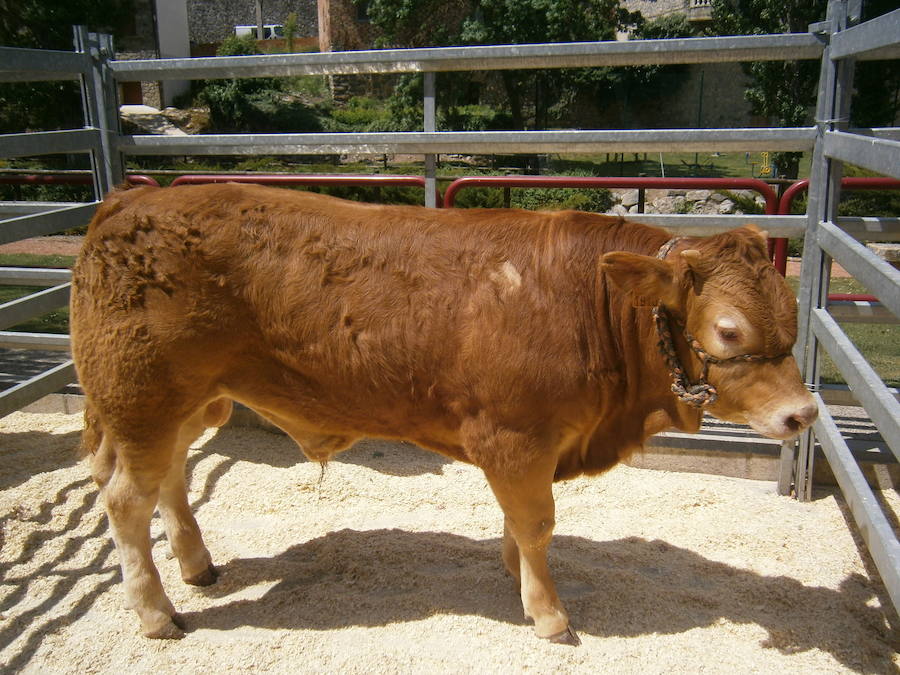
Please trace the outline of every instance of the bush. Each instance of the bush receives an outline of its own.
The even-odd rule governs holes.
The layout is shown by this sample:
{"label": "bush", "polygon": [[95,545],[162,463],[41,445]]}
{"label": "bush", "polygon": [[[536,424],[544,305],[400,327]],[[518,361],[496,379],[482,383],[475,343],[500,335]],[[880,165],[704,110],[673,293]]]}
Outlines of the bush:
{"label": "bush", "polygon": [[[210,128],[220,132],[264,132],[317,131],[323,129],[316,114],[296,97],[286,93],[286,80],[282,78],[247,78],[243,79],[213,80],[205,81],[197,94],[198,102],[207,105],[210,111]],[[217,51],[217,56],[255,55],[260,53],[255,40],[250,36],[229,36],[222,43]]]}
{"label": "bush", "polygon": [[469,131],[483,131],[512,129],[512,119],[510,114],[484,105],[466,105],[462,106],[452,106],[445,110],[441,110],[436,124],[440,130]]}
{"label": "bush", "polygon": [[390,113],[387,107],[384,103],[365,97],[352,97],[345,106],[330,110],[330,118],[324,121],[329,131],[347,132],[352,131],[362,132],[387,131],[391,129],[392,125]]}

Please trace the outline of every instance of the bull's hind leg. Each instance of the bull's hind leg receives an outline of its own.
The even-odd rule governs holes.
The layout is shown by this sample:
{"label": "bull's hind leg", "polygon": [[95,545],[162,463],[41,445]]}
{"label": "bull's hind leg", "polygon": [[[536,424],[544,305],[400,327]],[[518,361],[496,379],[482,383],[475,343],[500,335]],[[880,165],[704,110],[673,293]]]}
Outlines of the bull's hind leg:
{"label": "bull's hind leg", "polygon": [[166,533],[173,552],[179,563],[182,579],[188,584],[206,586],[214,583],[218,576],[188,502],[185,472],[185,463],[189,447],[207,427],[223,425],[229,418],[232,407],[231,400],[218,399],[203,408],[182,425],[179,431],[170,467],[160,487],[159,500],[159,510],[164,522]]}
{"label": "bull's hind leg", "polygon": [[150,531],[150,521],[158,500],[161,485],[169,470],[176,433],[162,434],[155,432],[153,441],[149,437],[138,441],[115,438],[106,431],[94,459],[94,476],[108,477],[101,489],[112,533],[120,559],[127,605],[137,612],[145,636],[159,638],[178,638],[183,636],[183,630],[175,623],[176,612],[164,591],[152,557]]}
{"label": "bull's hind leg", "polygon": [[547,553],[553,532],[555,507],[552,492],[552,481],[555,469],[555,458],[551,457],[536,462],[521,472],[511,475],[496,471],[485,471],[490,485],[505,515],[505,530],[503,550],[504,563],[520,584],[521,597],[526,616],[534,620],[537,636],[556,642],[576,645],[581,642],[569,623],[569,618],[558,597],[547,563]]}

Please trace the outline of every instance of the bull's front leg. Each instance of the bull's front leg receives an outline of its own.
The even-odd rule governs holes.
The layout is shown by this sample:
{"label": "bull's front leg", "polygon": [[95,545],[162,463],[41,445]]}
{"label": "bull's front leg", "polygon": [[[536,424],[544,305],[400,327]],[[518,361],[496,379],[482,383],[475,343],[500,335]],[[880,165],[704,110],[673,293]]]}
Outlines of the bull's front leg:
{"label": "bull's front leg", "polygon": [[488,481],[505,515],[503,557],[506,567],[518,581],[525,615],[534,620],[536,635],[554,642],[575,645],[581,644],[579,638],[569,623],[569,618],[558,597],[547,563],[547,553],[553,532],[555,507],[552,492],[552,482],[555,469],[555,458],[543,459],[539,462],[516,475],[506,475],[501,472],[484,470]]}

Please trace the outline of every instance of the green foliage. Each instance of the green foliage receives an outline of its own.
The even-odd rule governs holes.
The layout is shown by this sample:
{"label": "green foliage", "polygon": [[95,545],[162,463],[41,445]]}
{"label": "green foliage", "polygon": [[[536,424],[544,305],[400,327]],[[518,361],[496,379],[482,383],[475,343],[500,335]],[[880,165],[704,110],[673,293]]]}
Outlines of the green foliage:
{"label": "green foliage", "polygon": [[[896,59],[891,61],[863,61],[857,62],[854,75],[854,87],[855,91],[851,107],[851,125],[860,127],[894,126],[900,111],[900,60]],[[898,8],[897,0],[867,0],[863,4],[863,22]]]}
{"label": "green foliage", "polygon": [[[322,126],[315,112],[296,97],[285,93],[286,81],[282,78],[216,79],[205,81],[197,95],[197,101],[208,106],[210,111],[210,126],[213,130],[223,132],[243,132],[320,131]],[[253,36],[237,36],[231,35],[224,40],[217,51],[217,56],[236,56],[261,54]]]}
{"label": "green foliage", "polygon": [[581,211],[602,213],[611,209],[614,203],[611,193],[605,189],[555,188],[530,188],[513,190],[511,196],[511,206],[532,210],[559,210],[572,209]]}
{"label": "green foliage", "polygon": [[390,112],[386,104],[380,101],[366,97],[352,97],[345,106],[335,108],[330,111],[330,118],[325,122],[328,131],[359,131],[363,132],[386,131],[391,130],[392,122]]}
{"label": "green foliage", "polygon": [[294,41],[298,28],[298,18],[296,12],[290,12],[285,19],[283,26],[286,43],[286,51],[289,53],[294,51]]}
{"label": "green foliage", "polygon": [[489,106],[476,104],[468,105],[451,106],[441,109],[437,121],[437,125],[440,130],[469,131],[483,131],[511,129],[512,119],[509,113],[501,111]]}
{"label": "green foliage", "polygon": [[[759,61],[742,65],[753,81],[745,93],[753,113],[771,119],[779,126],[803,126],[810,123],[811,110],[815,102],[819,65],[817,61]],[[712,14],[715,33],[723,35],[776,34],[788,32],[806,32],[810,24],[825,18],[826,0],[712,0]],[[797,178],[800,153],[775,153],[773,160],[780,176]]]}
{"label": "green foliage", "polygon": [[[816,98],[819,69],[819,61],[763,61],[744,64],[744,68],[753,80],[746,93],[753,112],[771,119],[779,126],[802,126],[810,124]],[[827,0],[712,0],[712,13],[715,32],[722,35],[771,34],[790,32],[807,32],[809,24],[825,19]],[[857,126],[891,125],[900,110],[900,61],[862,62],[856,68],[856,92],[851,110],[851,124]],[[797,177],[799,153],[776,153],[773,159],[780,175],[789,178]],[[873,0],[865,3],[864,21],[896,8],[896,0]]]}
{"label": "green foliage", "polygon": [[[511,188],[509,206],[537,211],[548,210],[562,210],[571,209],[589,212],[605,212],[612,208],[614,202],[611,192],[605,189],[562,188]],[[499,208],[504,206],[504,190],[497,188],[468,188],[459,192],[453,205],[462,208]],[[582,171],[574,171],[567,174],[573,176],[592,175]]]}
{"label": "green foliage", "polygon": [[[131,0],[16,0],[0,0],[0,45],[6,46],[71,51],[73,47],[72,25],[87,25],[92,31],[111,32],[133,11]],[[84,125],[79,87],[72,81],[0,83],[0,133],[78,128]]]}
{"label": "green foliage", "polygon": [[[615,0],[467,0],[450,4],[440,0],[370,0],[367,5],[369,17],[382,36],[380,46],[415,47],[469,44],[520,44],[525,43],[614,40],[617,31],[643,27],[644,21],[641,14],[629,12]],[[439,74],[438,88],[441,92],[441,104],[447,108],[442,114],[445,123],[453,128],[545,128],[566,116],[572,102],[579,97],[593,101],[621,93],[621,87],[640,85],[663,70],[590,68],[591,69],[503,71],[496,75],[474,72]],[[403,77],[391,103],[392,115],[398,128],[421,128],[421,111],[416,109],[421,99],[419,76]],[[466,106],[494,103],[487,91],[499,85],[504,94],[499,115],[487,116]],[[664,22],[651,28],[660,38],[684,30],[686,23]]]}

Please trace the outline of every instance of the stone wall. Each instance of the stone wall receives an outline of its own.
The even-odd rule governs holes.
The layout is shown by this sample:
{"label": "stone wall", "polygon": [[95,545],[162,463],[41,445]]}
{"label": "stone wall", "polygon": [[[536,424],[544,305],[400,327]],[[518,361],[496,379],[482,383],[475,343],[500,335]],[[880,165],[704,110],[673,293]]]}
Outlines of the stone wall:
{"label": "stone wall", "polygon": [[[188,18],[190,39],[192,44],[216,43],[233,34],[235,25],[257,25],[255,0],[188,0]],[[293,12],[297,14],[298,22],[297,37],[306,37],[318,35],[318,24],[315,0],[262,0],[262,19],[264,24],[284,24],[289,13]]]}

